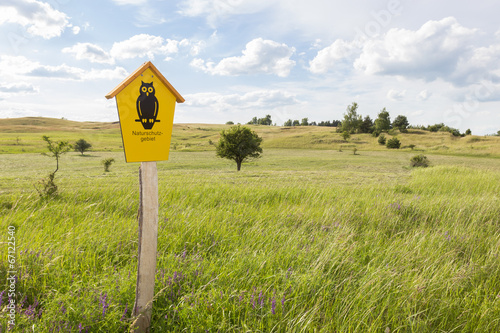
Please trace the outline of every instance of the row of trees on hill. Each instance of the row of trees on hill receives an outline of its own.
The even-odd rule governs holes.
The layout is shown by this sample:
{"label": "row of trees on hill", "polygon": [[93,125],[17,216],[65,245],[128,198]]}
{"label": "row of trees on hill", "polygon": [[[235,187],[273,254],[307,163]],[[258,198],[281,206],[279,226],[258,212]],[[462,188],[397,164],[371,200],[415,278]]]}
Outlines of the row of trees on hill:
{"label": "row of trees on hill", "polygon": [[[361,133],[371,133],[376,136],[383,132],[386,132],[392,129],[396,129],[403,133],[407,132],[409,128],[431,131],[432,132],[443,131],[448,132],[455,136],[463,136],[471,134],[470,128],[463,134],[457,129],[447,126],[443,123],[425,126],[411,126],[406,116],[402,115],[397,115],[391,122],[391,116],[385,107],[379,112],[376,119],[372,120],[368,115],[364,117],[358,113],[358,109],[359,105],[355,101],[347,107],[343,120],[339,120],[315,122],[309,122],[309,118],[303,118],[301,121],[289,119],[282,125],[286,127],[301,126],[319,126],[336,127],[338,132],[346,132],[350,134]],[[255,125],[273,125],[271,115],[267,115],[263,118],[254,117],[246,124]]]}
{"label": "row of trees on hill", "polygon": [[375,133],[377,137],[381,132],[388,131],[394,128],[399,130],[402,132],[406,132],[409,125],[409,122],[406,116],[402,115],[398,115],[392,122],[388,111],[384,108],[380,111],[377,118],[373,120],[368,116],[363,117],[362,115],[357,113],[358,105],[355,101],[353,104],[348,106],[342,122],[341,121],[340,131],[350,133]]}
{"label": "row of trees on hill", "polygon": [[[297,120],[288,119],[288,120],[284,122],[283,126],[287,127],[300,126],[318,126],[335,127],[339,127],[342,121],[339,120],[314,122],[309,122],[309,118],[303,118],[301,121]],[[271,115],[267,115],[263,118],[254,117],[246,124],[251,125],[265,125],[269,126],[273,125],[272,118],[271,120]],[[225,123],[230,125],[235,124],[232,122]]]}

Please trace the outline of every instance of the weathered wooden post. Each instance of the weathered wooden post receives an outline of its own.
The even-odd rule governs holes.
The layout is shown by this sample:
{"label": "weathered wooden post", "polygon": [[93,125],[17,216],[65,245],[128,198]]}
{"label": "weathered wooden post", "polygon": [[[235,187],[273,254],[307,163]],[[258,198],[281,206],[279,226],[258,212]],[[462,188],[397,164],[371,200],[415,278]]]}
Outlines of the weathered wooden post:
{"label": "weathered wooden post", "polygon": [[151,62],[146,62],[107,95],[108,99],[116,97],[126,162],[142,162],[139,171],[140,192],[139,219],[138,267],[135,304],[133,310],[134,332],[147,332],[150,326],[155,283],[158,227],[158,181],[156,161],[168,160],[174,114],[175,104],[184,102],[184,98],[180,95]]}

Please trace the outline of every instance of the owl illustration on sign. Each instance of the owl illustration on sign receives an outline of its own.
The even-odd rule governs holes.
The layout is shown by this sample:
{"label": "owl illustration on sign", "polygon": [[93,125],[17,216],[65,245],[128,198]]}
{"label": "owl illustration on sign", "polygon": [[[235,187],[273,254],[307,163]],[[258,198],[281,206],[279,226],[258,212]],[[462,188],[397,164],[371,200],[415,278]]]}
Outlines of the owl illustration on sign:
{"label": "owl illustration on sign", "polygon": [[159,103],[155,95],[155,89],[152,82],[148,83],[141,81],[140,94],[136,102],[136,106],[138,114],[139,119],[136,120],[136,122],[141,122],[144,129],[148,130],[153,128],[155,122],[161,122],[157,119],[159,107]]}

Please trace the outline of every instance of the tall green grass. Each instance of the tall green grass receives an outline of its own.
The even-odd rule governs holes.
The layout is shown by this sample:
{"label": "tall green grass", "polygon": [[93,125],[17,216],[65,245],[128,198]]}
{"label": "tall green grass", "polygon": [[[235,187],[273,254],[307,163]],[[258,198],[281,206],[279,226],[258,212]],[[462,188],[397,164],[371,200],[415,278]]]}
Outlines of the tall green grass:
{"label": "tall green grass", "polygon": [[[263,158],[246,165],[237,173],[233,164],[214,158],[213,153],[173,153],[169,162],[159,163],[160,207],[157,273],[152,325],[154,332],[500,332],[500,168],[496,160],[446,156],[431,158],[432,167],[420,170],[408,169],[411,153],[363,152],[359,155],[329,151],[267,150]],[[30,163],[25,163],[22,155],[3,155],[0,163],[24,165],[9,171],[2,167],[1,226],[4,236],[8,225],[16,225],[19,306],[16,321],[18,331],[60,332],[117,332],[127,330],[131,324],[130,313],[134,302],[137,254],[138,164],[124,164],[120,156],[106,153],[117,160],[110,173],[103,173],[100,158],[81,158],[75,154],[63,157],[59,182],[61,197],[51,200],[39,200],[30,185],[40,174],[32,170],[50,163],[50,158],[30,154]],[[0,312],[2,330],[6,329],[4,295]],[[6,262],[1,260],[0,279],[5,280]]]}

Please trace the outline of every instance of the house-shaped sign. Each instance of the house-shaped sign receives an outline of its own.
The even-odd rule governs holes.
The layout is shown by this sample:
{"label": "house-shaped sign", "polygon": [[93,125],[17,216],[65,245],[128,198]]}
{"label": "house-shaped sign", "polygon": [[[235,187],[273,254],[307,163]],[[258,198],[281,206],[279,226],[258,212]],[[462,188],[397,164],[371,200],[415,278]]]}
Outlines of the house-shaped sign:
{"label": "house-shaped sign", "polygon": [[116,98],[126,162],[143,162],[168,160],[175,106],[176,102],[183,103],[184,99],[149,60],[140,67],[107,95],[106,99]]}

